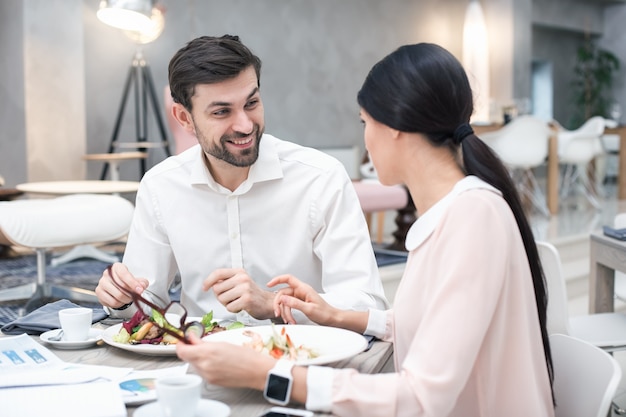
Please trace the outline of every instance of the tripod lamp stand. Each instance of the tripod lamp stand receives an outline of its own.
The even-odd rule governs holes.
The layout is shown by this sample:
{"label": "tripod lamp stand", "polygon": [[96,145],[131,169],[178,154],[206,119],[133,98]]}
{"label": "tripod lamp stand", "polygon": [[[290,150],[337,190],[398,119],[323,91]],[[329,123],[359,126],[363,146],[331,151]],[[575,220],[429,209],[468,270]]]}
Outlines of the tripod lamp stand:
{"label": "tripod lamp stand", "polygon": [[[112,153],[119,149],[131,149],[141,152],[145,152],[150,148],[163,148],[167,156],[171,156],[165,128],[154,84],[149,66],[139,50],[133,58],[129,69],[109,146],[108,152]],[[153,0],[102,0],[98,12],[98,18],[107,24],[124,30],[126,35],[140,45],[154,40],[161,34],[164,24],[163,11],[162,7],[155,6]],[[119,140],[120,131],[126,108],[127,103],[131,95],[131,90],[134,98],[135,128],[135,141],[126,142]],[[148,135],[148,120],[149,110],[152,110],[160,136],[160,142],[150,142]],[[101,180],[105,180],[109,166],[108,161],[104,165],[101,175]],[[146,171],[146,161],[144,157],[140,160],[142,176]]]}

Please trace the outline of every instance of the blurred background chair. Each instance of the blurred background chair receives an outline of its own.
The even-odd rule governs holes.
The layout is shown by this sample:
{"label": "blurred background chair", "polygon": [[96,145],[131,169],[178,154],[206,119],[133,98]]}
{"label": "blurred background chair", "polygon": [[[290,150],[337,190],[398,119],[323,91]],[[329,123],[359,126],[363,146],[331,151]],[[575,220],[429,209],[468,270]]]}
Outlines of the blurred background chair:
{"label": "blurred background chair", "polygon": [[577,338],[562,334],[551,334],[550,338],[554,375],[555,417],[608,417],[612,402],[621,378],[621,368],[614,358],[594,345]]}
{"label": "blurred background chair", "polygon": [[587,341],[609,352],[626,349],[626,314],[618,312],[604,313],[575,316],[570,317],[567,304],[567,289],[565,280],[563,275],[561,258],[555,246],[548,242],[536,241],[544,272],[548,290],[548,314],[547,325],[549,333],[558,333],[567,334]]}
{"label": "blurred background chair", "polygon": [[576,187],[596,209],[600,209],[598,185],[596,179],[594,159],[603,155],[604,151],[602,146],[601,137],[605,128],[605,119],[600,116],[593,116],[577,129],[573,130],[568,130],[557,124],[557,128],[559,163],[564,166],[561,184],[561,197],[566,197]]}
{"label": "blurred background chair", "polygon": [[[46,282],[46,253],[51,249],[58,249],[83,245],[88,249],[88,244],[107,243],[123,238],[129,231],[134,209],[134,205],[122,197],[111,195],[74,194],[50,199],[28,199],[0,202],[0,244],[17,246],[35,251],[37,263],[37,277],[36,282],[0,291],[0,301],[28,299],[25,309],[28,312],[40,306],[45,298],[62,298],[79,301],[98,302],[94,292],[83,288],[57,286]],[[86,256],[95,255],[90,252],[85,252]]]}
{"label": "blurred background chair", "polygon": [[[626,349],[626,314],[617,312],[575,316],[569,317],[567,301],[567,289],[559,253],[555,246],[548,242],[536,241],[537,247],[543,269],[548,291],[547,326],[548,334],[565,334],[583,340],[609,353]],[[613,402],[613,410],[619,415],[625,415],[626,411]],[[559,413],[556,415],[566,417],[567,413]],[[606,410],[603,416],[607,415]]]}
{"label": "blurred background chair", "polygon": [[515,118],[501,129],[481,134],[480,138],[491,147],[509,169],[513,180],[517,187],[523,200],[532,204],[542,215],[549,216],[545,195],[534,174],[533,170],[545,163],[548,156],[548,145],[551,132],[548,123],[538,118],[528,115],[523,115]]}

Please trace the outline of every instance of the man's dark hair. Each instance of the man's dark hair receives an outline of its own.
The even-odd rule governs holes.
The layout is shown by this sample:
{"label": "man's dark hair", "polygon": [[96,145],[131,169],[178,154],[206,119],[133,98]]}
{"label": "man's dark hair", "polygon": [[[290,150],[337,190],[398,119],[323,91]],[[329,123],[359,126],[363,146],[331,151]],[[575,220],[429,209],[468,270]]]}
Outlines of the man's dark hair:
{"label": "man's dark hair", "polygon": [[190,41],[174,55],[170,61],[168,69],[170,90],[174,102],[182,104],[190,112],[192,108],[191,98],[194,94],[195,86],[199,84],[212,84],[236,77],[243,71],[251,66],[255,69],[259,87],[260,83],[261,60],[248,49],[240,40],[238,36],[226,35],[220,37],[202,36]]}

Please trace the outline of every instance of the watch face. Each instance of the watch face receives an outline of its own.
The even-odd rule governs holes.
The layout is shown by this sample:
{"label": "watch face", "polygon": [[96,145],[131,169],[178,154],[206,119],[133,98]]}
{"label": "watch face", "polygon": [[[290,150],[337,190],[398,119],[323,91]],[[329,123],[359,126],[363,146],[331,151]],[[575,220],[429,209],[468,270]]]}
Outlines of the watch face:
{"label": "watch face", "polygon": [[271,374],[269,378],[267,383],[266,392],[266,396],[276,400],[282,402],[286,401],[288,396],[289,390],[290,379],[285,377],[280,376],[275,374]]}

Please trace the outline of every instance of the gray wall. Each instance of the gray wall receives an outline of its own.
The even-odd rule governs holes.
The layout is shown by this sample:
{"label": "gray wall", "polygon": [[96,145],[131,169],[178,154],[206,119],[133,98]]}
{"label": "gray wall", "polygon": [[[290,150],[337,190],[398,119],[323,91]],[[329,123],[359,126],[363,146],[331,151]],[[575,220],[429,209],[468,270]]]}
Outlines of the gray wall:
{"label": "gray wall", "polygon": [[9,185],[25,180],[27,175],[26,136],[24,90],[23,24],[23,12],[21,0],[0,1],[0,52],[2,57],[0,61],[0,127],[0,173]]}
{"label": "gray wall", "polygon": [[[240,0],[218,1],[185,1],[163,0],[166,9],[166,26],[162,35],[154,42],[145,46],[143,52],[150,64],[159,98],[167,81],[167,65],[172,55],[188,41],[200,35],[237,34],[263,61],[261,88],[266,114],[266,131],[281,138],[308,146],[327,147],[357,144],[362,148],[362,129],[359,123],[356,93],[370,66],[398,46],[407,42],[430,41],[444,43],[460,55],[461,27],[454,22],[462,22],[465,0],[428,1],[396,0],[387,1],[373,0],[281,0],[259,1]],[[136,48],[120,31],[98,22],[95,16],[97,2],[88,2],[85,59],[86,57],[88,151],[93,152],[106,151],[128,66]],[[133,114],[131,110],[124,131],[126,136],[134,137]],[[136,175],[136,163],[123,165],[123,176]],[[151,163],[163,157],[163,151],[154,151]],[[89,176],[97,175],[95,166],[89,166]],[[153,127],[149,131],[158,138],[158,130]]]}
{"label": "gray wall", "polygon": [[[362,134],[355,97],[361,82],[372,64],[401,44],[424,41],[439,43],[460,58],[464,13],[469,0],[253,0],[161,0],[167,9],[165,30],[157,40],[140,48],[150,65],[160,105],[162,101],[162,89],[167,83],[167,63],[174,52],[192,38],[201,35],[236,34],[263,59],[262,94],[266,111],[266,132],[307,146],[326,147],[357,144],[362,149]],[[81,154],[107,152],[126,77],[133,57],[139,48],[119,30],[107,26],[96,19],[97,0],[0,0],[0,97],[2,104],[0,115],[0,173],[7,179],[7,186],[34,180],[100,178],[101,163],[80,161]],[[588,16],[602,34],[604,3],[557,0],[481,0],[490,33],[491,93],[497,105],[509,104],[513,98],[529,96],[531,59],[543,56],[555,62],[555,80],[561,80],[561,67],[567,67],[567,51]],[[610,34],[617,39],[624,20],[624,6],[610,5],[606,21],[607,45]],[[119,140],[135,141],[133,100],[128,103]],[[127,162],[122,165],[122,179],[139,179],[138,163]],[[555,91],[555,115],[565,114],[563,88],[561,84]],[[151,151],[149,166],[164,158],[164,151]],[[150,120],[150,140],[160,141],[154,120]],[[615,42],[624,57],[626,45]]]}

